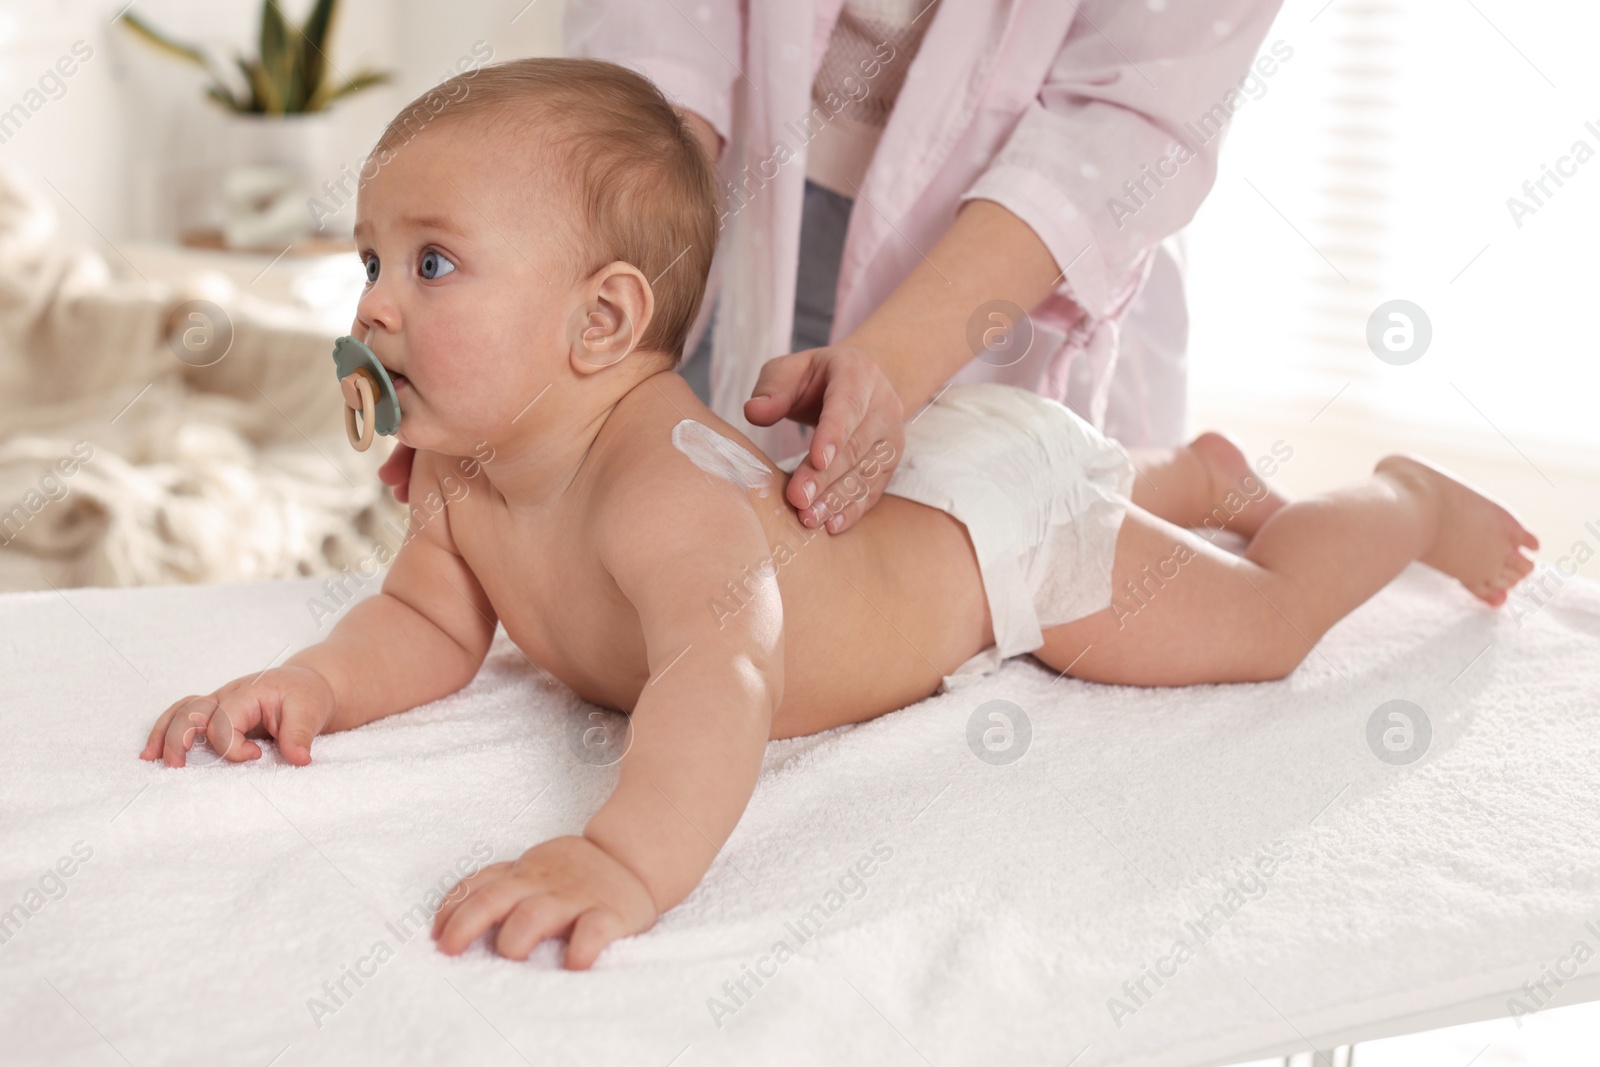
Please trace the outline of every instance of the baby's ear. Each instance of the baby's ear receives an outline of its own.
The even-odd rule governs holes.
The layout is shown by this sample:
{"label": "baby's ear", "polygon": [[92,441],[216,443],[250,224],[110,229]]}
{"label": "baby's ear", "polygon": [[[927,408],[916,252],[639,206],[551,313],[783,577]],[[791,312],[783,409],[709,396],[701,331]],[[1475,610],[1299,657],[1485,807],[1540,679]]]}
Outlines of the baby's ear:
{"label": "baby's ear", "polygon": [[653,312],[653,292],[649,282],[638,269],[619,260],[600,269],[592,281],[594,297],[575,308],[569,320],[568,334],[570,358],[574,368],[581,374],[587,374],[618,363],[635,349],[646,330]]}

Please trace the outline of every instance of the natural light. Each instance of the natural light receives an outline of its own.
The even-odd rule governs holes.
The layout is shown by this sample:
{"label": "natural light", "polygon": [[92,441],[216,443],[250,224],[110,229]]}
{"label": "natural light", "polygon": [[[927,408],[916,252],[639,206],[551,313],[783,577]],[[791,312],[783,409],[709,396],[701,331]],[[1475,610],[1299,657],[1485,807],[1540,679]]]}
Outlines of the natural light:
{"label": "natural light", "polygon": [[[1189,230],[1192,379],[1198,402],[1209,396],[1317,411],[1331,402],[1351,413],[1493,438],[1499,448],[1600,463],[1600,424],[1593,410],[1600,382],[1593,314],[1599,271],[1591,242],[1600,224],[1600,80],[1591,51],[1600,34],[1600,9],[1592,5],[1517,5],[1501,0],[1414,0],[1408,3],[1289,0],[1262,48],[1281,40],[1293,53],[1235,115],[1215,189]],[[1393,366],[1373,357],[1364,337],[1368,315],[1391,298],[1412,301],[1431,320],[1432,344],[1414,363]]]}

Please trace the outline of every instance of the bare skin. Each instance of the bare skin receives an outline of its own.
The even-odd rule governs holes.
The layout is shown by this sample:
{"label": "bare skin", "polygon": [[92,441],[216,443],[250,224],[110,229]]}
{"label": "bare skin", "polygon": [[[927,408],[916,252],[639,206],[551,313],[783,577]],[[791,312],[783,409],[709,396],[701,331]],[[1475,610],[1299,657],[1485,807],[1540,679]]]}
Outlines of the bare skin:
{"label": "bare skin", "polygon": [[[289,763],[307,764],[314,736],[371,722],[455,692],[476,676],[500,622],[527,658],[591,701],[631,712],[632,740],[612,795],[583,828],[467,877],[436,914],[435,939],[452,955],[488,932],[496,952],[521,960],[545,939],[567,937],[566,967],[587,969],[610,941],[643,931],[696,887],[749,803],[767,742],[875,717],[934,693],[942,677],[994,642],[991,621],[967,530],[948,514],[888,494],[838,538],[800,524],[785,497],[789,479],[745,437],[700,403],[665,353],[639,348],[655,307],[649,279],[622,261],[575,279],[538,208],[560,196],[529,196],[518,144],[494,149],[478,128],[439,123],[422,134],[360,190],[356,235],[371,274],[354,323],[392,374],[403,375],[401,441],[418,449],[410,480],[411,533],[392,561],[380,593],[352,606],[324,640],[297,653],[282,666],[176,702],[157,719],[141,757],[179,767],[200,734],[231,762],[261,757],[255,738],[274,737]],[[1227,439],[1206,434],[1186,448],[1145,454],[1116,550],[1115,586],[1144,581],[1181,551],[1181,567],[1143,599],[1047,631],[1038,659],[1081,678],[1140,686],[1269,679],[1291,672],[1326,629],[1417,559],[1449,573],[1491,605],[1530,568],[1536,541],[1503,507],[1416,459],[1391,457],[1361,486],[1289,504],[1266,487],[1244,508],[1228,502],[1250,470]],[[767,475],[744,483],[706,471],[673,443],[673,429],[689,419],[746,451]],[[1182,526],[1216,515],[1252,541],[1241,559]],[[899,457],[869,454],[841,481],[845,494],[866,493]]]}
{"label": "bare skin", "polygon": [[[1125,684],[1175,685],[1278,679],[1293,670],[1333,624],[1373,595],[1413,561],[1421,561],[1457,579],[1471,593],[1493,607],[1505,603],[1508,590],[1531,571],[1538,541],[1506,507],[1414,456],[1392,456],[1381,460],[1367,483],[1291,503],[1270,504],[1242,559],[1215,547],[1205,536],[1135,506],[1119,533],[1113,575],[1114,600],[1110,609],[1044,632],[1045,646],[1032,653],[1048,665],[1085,679]],[[1216,441],[1191,451],[1217,473],[1237,467],[1238,460],[1220,460]]]}
{"label": "bare skin", "polygon": [[1138,470],[1133,499],[1138,506],[1176,525],[1212,530],[1225,529],[1251,539],[1269,517],[1288,502],[1286,498],[1254,471],[1238,445],[1222,434],[1207,431],[1199,435],[1184,448],[1137,450],[1130,455]]}

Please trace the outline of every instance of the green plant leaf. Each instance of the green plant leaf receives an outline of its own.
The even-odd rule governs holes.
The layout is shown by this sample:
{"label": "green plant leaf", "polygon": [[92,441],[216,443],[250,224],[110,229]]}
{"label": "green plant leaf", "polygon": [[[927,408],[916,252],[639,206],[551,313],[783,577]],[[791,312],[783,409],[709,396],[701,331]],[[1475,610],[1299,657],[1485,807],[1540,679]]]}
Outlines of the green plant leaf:
{"label": "green plant leaf", "polygon": [[290,72],[290,91],[286,103],[286,112],[300,113],[305,111],[308,98],[306,89],[305,68],[308,58],[304,47],[294,48],[292,53],[293,61]]}
{"label": "green plant leaf", "polygon": [[259,60],[236,57],[235,62],[244,73],[251,86],[252,93],[248,108],[249,112],[265,114],[281,113],[281,103],[276,96],[275,89],[270,78],[263,69]]}
{"label": "green plant leaf", "polygon": [[248,108],[227,89],[213,84],[205,90],[207,96],[215,100],[226,109],[236,113],[248,110]]}
{"label": "green plant leaf", "polygon": [[372,86],[388,83],[392,79],[389,72],[374,70],[369,68],[361,70],[337,87],[323,92],[315,107],[308,108],[308,110],[323,110],[339,99]]}
{"label": "green plant leaf", "polygon": [[258,56],[250,59],[236,54],[232,61],[245,78],[246,92],[237,92],[221,57],[167,36],[126,10],[119,18],[135,34],[162,51],[200,66],[210,74],[213,84],[206,89],[207,96],[235,112],[278,115],[326,110],[337,100],[369,87],[390,82],[391,73],[367,68],[333,86],[328,72],[336,72],[326,54],[338,8],[338,0],[316,0],[302,27],[293,26],[285,17],[278,0],[263,0]]}
{"label": "green plant leaf", "polygon": [[293,95],[293,55],[299,41],[291,42],[289,36],[291,31],[276,0],[264,0],[261,19],[259,57],[260,65],[274,89],[272,95],[276,104],[270,113],[284,113]]}
{"label": "green plant leaf", "polygon": [[326,51],[331,34],[332,22],[337,10],[337,0],[316,0],[301,30],[305,45],[305,100],[307,104],[317,98],[325,79],[328,65]]}
{"label": "green plant leaf", "polygon": [[119,18],[132,32],[163,52],[190,61],[203,68],[207,67],[206,57],[198,48],[185,44],[165,35],[139,18],[130,11],[125,11]]}
{"label": "green plant leaf", "polygon": [[200,66],[210,75],[213,85],[207,89],[207,94],[233,110],[248,110],[250,104],[238,96],[219,56],[206,48],[185,44],[165,35],[130,12],[125,12],[119,19],[130,31],[160,51]]}
{"label": "green plant leaf", "polygon": [[276,0],[264,0],[259,35],[259,58],[263,67],[270,71],[277,69],[283,61],[285,52],[289,45],[289,31],[286,21]]}

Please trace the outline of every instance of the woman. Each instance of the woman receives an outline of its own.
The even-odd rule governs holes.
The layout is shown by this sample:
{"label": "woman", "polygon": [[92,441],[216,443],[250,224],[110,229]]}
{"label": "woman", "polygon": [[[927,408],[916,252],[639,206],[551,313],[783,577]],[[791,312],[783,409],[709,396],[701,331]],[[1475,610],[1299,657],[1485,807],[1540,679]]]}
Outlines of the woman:
{"label": "woman", "polygon": [[[1280,0],[1207,0],[1203,3],[1025,0],[568,0],[565,27],[567,50],[640,69],[675,100],[721,170],[727,201],[712,278],[683,370],[713,408],[776,459],[807,451],[786,492],[806,524],[842,533],[881,497],[892,463],[849,501],[841,481],[880,439],[902,452],[905,421],[950,382],[1003,381],[1058,399],[1125,444],[1171,444],[1182,434],[1182,293],[1176,265],[1161,244],[1187,223],[1213,182],[1220,137]],[[1151,274],[1160,298],[1118,359],[1125,318]],[[410,457],[397,452],[381,476],[403,484]]]}

